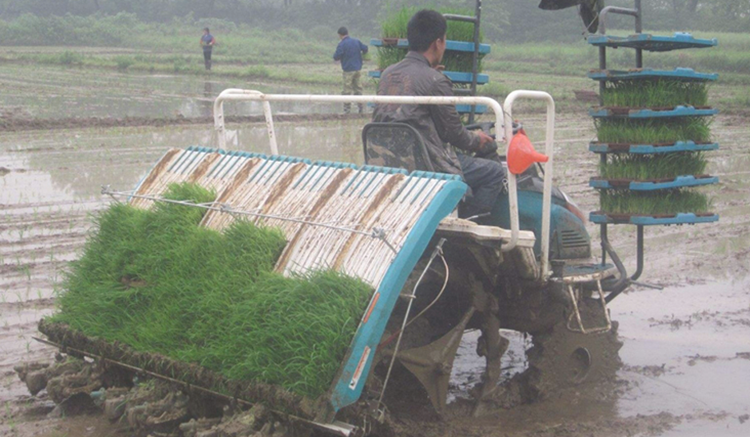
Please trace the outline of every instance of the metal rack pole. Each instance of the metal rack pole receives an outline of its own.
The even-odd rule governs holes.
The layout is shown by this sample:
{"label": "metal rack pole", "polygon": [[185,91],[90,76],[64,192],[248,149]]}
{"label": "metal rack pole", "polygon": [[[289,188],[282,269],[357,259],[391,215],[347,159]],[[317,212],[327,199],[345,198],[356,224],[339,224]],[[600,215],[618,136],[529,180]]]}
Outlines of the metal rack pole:
{"label": "metal rack pole", "polygon": [[[634,0],[635,4],[634,4],[636,12],[635,19],[635,30],[637,34],[642,33],[642,7],[641,0]],[[643,50],[639,47],[636,51],[636,68],[643,68]]]}
{"label": "metal rack pole", "polygon": [[[463,89],[459,90],[464,92],[458,93],[456,94],[463,95],[467,94],[475,97],[476,93],[478,76],[479,42],[479,36],[481,16],[482,0],[476,0],[475,7],[475,13],[474,17],[454,14],[443,14],[446,20],[469,22],[474,24],[473,44],[474,42],[472,61],[472,80],[468,93]],[[469,112],[468,124],[472,124],[474,121],[476,109],[476,105],[472,104],[470,114]]]}
{"label": "metal rack pole", "polygon": [[[482,1],[480,0],[476,0],[475,11],[474,33],[473,37],[474,43],[474,49],[472,63],[472,72],[471,95],[475,97],[477,89],[478,69],[479,45],[479,37]],[[476,106],[472,104],[468,122],[470,124],[474,122]]]}

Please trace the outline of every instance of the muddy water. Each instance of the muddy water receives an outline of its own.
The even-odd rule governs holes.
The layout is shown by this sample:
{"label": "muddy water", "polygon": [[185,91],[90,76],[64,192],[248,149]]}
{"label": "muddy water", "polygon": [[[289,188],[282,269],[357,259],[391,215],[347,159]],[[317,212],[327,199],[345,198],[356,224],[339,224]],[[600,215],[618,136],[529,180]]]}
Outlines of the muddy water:
{"label": "muddy water", "polygon": [[[620,321],[620,333],[625,344],[621,353],[626,366],[620,373],[621,384],[616,401],[602,405],[555,402],[503,412],[485,422],[459,420],[433,435],[458,435],[470,428],[476,435],[491,435],[500,425],[513,435],[555,435],[557,430],[570,428],[573,435],[588,432],[598,435],[625,435],[613,429],[619,427],[633,434],[701,435],[719,433],[748,436],[750,421],[740,425],[750,403],[749,377],[750,278],[750,152],[745,145],[750,132],[744,119],[723,115],[714,126],[723,148],[710,156],[710,172],[721,177],[721,184],[711,189],[715,209],[723,218],[718,225],[670,227],[647,229],[647,269],[642,280],[669,286],[663,291],[637,289],[619,297],[611,306],[613,318]],[[10,369],[21,360],[49,358],[53,351],[33,341],[36,319],[54,311],[54,288],[67,262],[76,258],[90,226],[89,214],[105,206],[110,200],[99,195],[102,184],[121,190],[132,188],[167,148],[194,145],[211,146],[215,139],[210,126],[94,129],[5,133],[0,138],[0,385],[0,401],[13,411],[29,400]],[[361,163],[360,129],[362,120],[277,124],[279,148],[282,154]],[[593,136],[593,128],[582,113],[558,117],[555,181],[587,211],[596,208],[597,197],[586,185],[596,171],[596,159],[586,151],[586,145]],[[475,381],[482,362],[473,355],[475,333],[467,335],[455,371],[453,397],[461,397]],[[263,125],[230,125],[228,148],[268,153],[268,142]],[[35,426],[66,426],[72,423],[4,415],[0,415],[0,436],[12,428],[30,436]],[[527,340],[515,334],[513,346],[503,365],[508,376],[524,368]],[[633,264],[632,227],[615,228],[610,233],[629,266]],[[541,116],[523,116],[527,130],[537,143],[543,137]],[[101,430],[94,419],[88,427]]]}
{"label": "muddy water", "polygon": [[[211,116],[213,101],[222,90],[229,88],[255,89],[268,93],[298,93],[321,92],[338,93],[337,89],[323,90],[297,86],[271,85],[240,79],[236,79],[164,74],[159,75],[149,74],[108,72],[104,74],[99,70],[91,70],[75,67],[47,67],[40,69],[35,66],[19,64],[4,65],[0,73],[0,113],[10,113],[17,117],[32,118],[100,117],[119,118],[130,116],[165,118],[180,116],[189,117]],[[288,113],[338,113],[342,111],[341,105],[317,104],[313,105],[289,102],[274,105],[276,111]],[[241,102],[226,105],[226,115],[262,115],[262,108],[258,102]]]}
{"label": "muddy water", "polygon": [[734,281],[723,281],[657,291],[636,292],[615,301],[612,306],[612,317],[620,321],[620,334],[624,341],[621,356],[626,365],[619,376],[629,382],[629,389],[618,401],[619,413],[626,416],[647,415],[664,412],[683,417],[681,423],[664,435],[721,435],[744,436],[750,434],[750,422],[742,423],[750,412],[750,279],[746,278]]}

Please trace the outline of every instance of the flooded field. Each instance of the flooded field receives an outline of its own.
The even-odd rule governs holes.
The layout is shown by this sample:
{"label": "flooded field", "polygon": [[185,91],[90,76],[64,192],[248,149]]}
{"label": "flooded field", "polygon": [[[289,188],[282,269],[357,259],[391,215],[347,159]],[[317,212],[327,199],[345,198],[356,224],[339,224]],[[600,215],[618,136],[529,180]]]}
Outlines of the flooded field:
{"label": "flooded field", "polygon": [[[137,117],[172,118],[179,117],[207,117],[212,115],[213,100],[223,90],[229,88],[257,89],[269,93],[297,93],[320,92],[319,87],[311,90],[310,86],[269,84],[239,79],[204,77],[191,75],[108,72],[104,74],[99,70],[94,69],[59,67],[47,67],[40,69],[32,65],[20,64],[5,64],[0,72],[0,114],[9,114],[19,118],[53,118],[93,117],[112,118]],[[322,105],[287,103],[275,105],[276,111],[300,113],[339,113],[341,108]],[[226,115],[262,114],[262,108],[258,102],[243,102],[233,105],[227,105]]]}
{"label": "flooded field", "polygon": [[[458,418],[445,423],[425,426],[420,432],[430,436],[497,435],[498,428],[510,436],[597,435],[739,435],[750,435],[750,165],[750,118],[737,115],[720,115],[712,127],[722,149],[709,155],[709,172],[720,177],[721,183],[709,189],[722,220],[717,224],[646,229],[646,269],[641,281],[667,287],[661,291],[637,286],[616,299],[610,307],[624,345],[620,353],[624,364],[614,393],[605,401],[590,403],[577,399],[556,399],[495,414],[480,421]],[[33,340],[38,320],[54,311],[55,288],[68,261],[76,258],[91,227],[91,215],[112,201],[99,193],[105,184],[122,191],[132,188],[168,148],[215,144],[212,125],[34,130],[0,133],[0,407],[0,435],[40,436],[115,435],[118,429],[100,417],[48,418],[49,400],[34,400],[12,370],[21,361],[49,360],[55,351]],[[77,72],[73,80],[70,70],[50,68],[33,75],[26,66],[9,66],[0,73],[0,107],[25,117],[98,116],[208,116],[212,100],[224,87],[253,85],[186,77],[167,77]],[[555,155],[555,182],[587,212],[597,208],[598,200],[587,180],[596,173],[597,159],[586,148],[594,135],[593,124],[583,111],[558,114]],[[366,120],[277,123],[279,149],[281,154],[362,163],[360,131]],[[269,151],[264,124],[232,124],[227,148],[261,152]],[[635,266],[635,235],[631,227],[615,227],[609,232],[628,268]],[[544,119],[539,113],[516,113],[536,143],[543,138]],[[467,346],[454,376],[465,379],[479,363]],[[523,367],[524,338],[516,337],[509,367]],[[277,112],[339,112],[339,107],[274,107]],[[238,107],[227,112],[259,114],[259,108]],[[597,227],[588,228],[596,239]],[[266,91],[301,91],[271,88]]]}

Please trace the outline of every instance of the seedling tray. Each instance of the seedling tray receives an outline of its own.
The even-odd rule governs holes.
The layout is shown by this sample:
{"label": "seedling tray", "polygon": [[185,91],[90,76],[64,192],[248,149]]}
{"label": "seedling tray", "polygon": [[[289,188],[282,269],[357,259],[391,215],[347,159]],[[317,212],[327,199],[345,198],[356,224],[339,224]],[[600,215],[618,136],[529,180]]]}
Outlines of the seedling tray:
{"label": "seedling tray", "polygon": [[701,116],[712,116],[717,114],[719,110],[708,107],[677,106],[670,108],[638,108],[616,107],[603,107],[593,108],[589,110],[589,116],[596,118],[627,118],[636,119],[655,118],[678,117]]}
{"label": "seedling tray", "polygon": [[[391,38],[374,38],[370,40],[371,45],[378,47],[394,47],[408,49],[409,44],[407,39]],[[450,40],[446,40],[446,51],[474,52],[474,43],[470,42]],[[487,44],[479,44],[479,54],[484,55],[490,53],[491,49],[491,46]]]}
{"label": "seedling tray", "polygon": [[588,43],[595,46],[616,48],[621,47],[640,49],[655,52],[662,52],[682,49],[695,48],[706,48],[716,46],[719,42],[715,39],[697,39],[688,33],[677,32],[672,36],[656,36],[649,34],[636,34],[625,37],[612,36],[608,35],[590,35],[587,39]]}
{"label": "seedling tray", "polygon": [[[442,71],[453,83],[472,83],[472,73],[468,72]],[[489,82],[489,76],[486,74],[477,74],[477,84],[485,84]],[[380,78],[382,72],[377,70],[373,70],[368,72],[368,76],[374,78]]]}
{"label": "seedling tray", "polygon": [[720,147],[718,143],[701,143],[697,144],[692,141],[681,141],[676,143],[647,145],[616,143],[600,143],[592,142],[589,146],[590,151],[596,153],[620,153],[643,154],[672,153],[676,152],[699,151],[705,151],[716,150]]}
{"label": "seedling tray", "polygon": [[699,73],[689,68],[677,68],[672,70],[637,69],[627,70],[592,70],[588,75],[589,78],[599,81],[643,80],[649,80],[665,78],[668,79],[675,79],[693,82],[697,82],[716,81],[718,78],[718,74],[705,73]]}
{"label": "seedling tray", "polygon": [[610,214],[600,211],[595,212],[591,212],[589,217],[591,222],[598,224],[628,224],[649,226],[654,225],[661,225],[707,223],[719,221],[719,215],[712,213],[704,213],[700,214],[692,213],[681,213],[673,215],[644,215]]}
{"label": "seedling tray", "polygon": [[688,187],[692,187],[713,184],[718,182],[718,177],[714,177],[707,175],[685,175],[670,179],[650,180],[614,179],[591,178],[589,184],[592,187],[598,189],[621,189],[635,191],[650,191]]}

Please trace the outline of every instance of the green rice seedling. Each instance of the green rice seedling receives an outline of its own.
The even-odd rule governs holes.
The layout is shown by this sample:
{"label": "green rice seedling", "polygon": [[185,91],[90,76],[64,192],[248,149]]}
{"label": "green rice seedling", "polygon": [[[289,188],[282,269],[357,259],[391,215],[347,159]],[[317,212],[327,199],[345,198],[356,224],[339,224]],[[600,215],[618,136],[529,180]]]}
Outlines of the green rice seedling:
{"label": "green rice seedling", "polygon": [[404,58],[407,52],[406,50],[390,46],[386,46],[384,47],[377,47],[377,61],[378,69],[382,71],[389,66],[399,62]]}
{"label": "green rice seedling", "polygon": [[[371,287],[357,279],[330,271],[312,272],[305,276],[285,277],[272,271],[286,241],[279,230],[259,227],[247,221],[237,220],[222,233],[199,226],[204,209],[161,202],[146,212],[120,203],[114,205],[97,216],[98,230],[90,236],[80,259],[72,263],[64,281],[58,301],[60,311],[52,318],[88,335],[126,344],[138,351],[158,353],[176,360],[196,363],[230,378],[272,383],[313,399],[325,392],[336,374],[371,295]],[[212,201],[216,195],[194,185],[172,185],[165,197],[202,203]]]}
{"label": "green rice seedling", "polygon": [[693,141],[697,143],[711,142],[711,125],[712,119],[707,117],[674,117],[676,118],[652,119],[646,119],[640,120],[620,118],[607,118],[597,119],[595,123],[597,130],[598,141],[605,143],[643,144],[665,144],[680,141]]}
{"label": "green rice seedling", "polygon": [[[381,38],[392,38],[407,39],[407,26],[410,19],[421,8],[404,6],[396,11],[388,14],[388,15],[381,25]],[[448,21],[447,25],[446,36],[448,40],[463,41],[473,42],[474,34],[474,27],[472,23],[455,21]],[[458,8],[438,8],[437,10],[443,14],[453,14],[473,16],[473,12],[469,10]],[[483,39],[483,34],[480,30],[480,43]]]}
{"label": "green rice seedling", "polygon": [[627,80],[608,82],[602,94],[603,106],[614,107],[644,108],[673,107],[682,105],[699,106],[706,106],[708,101],[708,84],[704,82],[693,82],[670,79],[658,79],[654,80]]}
{"label": "green rice seedling", "polygon": [[609,157],[608,161],[600,164],[600,175],[607,179],[624,179],[643,180],[666,179],[674,178],[681,175],[699,175],[704,174],[707,164],[707,160],[702,152],[683,152],[660,155],[613,154]]}
{"label": "green rice seedling", "polygon": [[674,189],[672,190],[660,190],[642,193],[625,190],[602,190],[600,194],[601,207],[603,212],[614,214],[643,215],[673,215],[679,213],[705,213],[710,210],[712,203],[707,194],[687,189]]}

